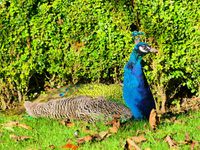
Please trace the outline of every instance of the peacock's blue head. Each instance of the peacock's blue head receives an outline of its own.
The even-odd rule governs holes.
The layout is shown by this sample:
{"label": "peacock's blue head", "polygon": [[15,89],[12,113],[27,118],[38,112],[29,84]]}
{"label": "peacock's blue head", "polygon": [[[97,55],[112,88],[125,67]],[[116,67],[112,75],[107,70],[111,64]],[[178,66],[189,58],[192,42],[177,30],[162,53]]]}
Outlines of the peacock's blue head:
{"label": "peacock's blue head", "polygon": [[159,52],[154,48],[153,48],[146,43],[144,42],[140,42],[140,37],[146,34],[143,32],[138,31],[134,31],[133,33],[132,31],[132,36],[134,39],[136,46],[135,44],[134,51],[140,56],[144,56],[146,54],[151,52],[155,53]]}
{"label": "peacock's blue head", "polygon": [[137,42],[134,48],[134,49],[136,52],[137,53],[139,54],[137,55],[144,56],[146,54],[151,52],[155,53],[159,52],[154,48],[153,48],[146,43],[144,42]]}

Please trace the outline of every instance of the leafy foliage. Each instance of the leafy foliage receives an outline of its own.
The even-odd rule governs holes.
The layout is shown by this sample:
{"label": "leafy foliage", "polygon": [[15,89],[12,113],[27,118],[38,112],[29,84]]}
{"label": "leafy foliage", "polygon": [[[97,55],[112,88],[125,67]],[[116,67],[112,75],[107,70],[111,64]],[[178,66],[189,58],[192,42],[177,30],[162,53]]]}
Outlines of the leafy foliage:
{"label": "leafy foliage", "polygon": [[172,98],[178,93],[182,94],[183,97],[189,91],[185,91],[186,87],[192,93],[200,94],[200,58],[199,60],[200,53],[199,48],[200,50],[200,31],[199,29],[200,25],[199,20],[200,14],[196,12],[198,12],[199,4],[196,0],[192,2],[187,0],[181,1],[172,1],[148,0],[143,1],[137,0],[135,2],[134,13],[137,17],[136,21],[140,27],[140,30],[144,31],[148,37],[147,40],[154,45],[159,49],[159,53],[156,57],[148,58],[146,59],[152,59],[152,65],[150,69],[149,65],[145,66],[146,71],[145,72],[153,88],[156,92],[154,91],[158,98],[158,107],[160,104],[161,100],[163,100],[163,106],[167,98]]}
{"label": "leafy foliage", "polygon": [[140,27],[140,30],[145,32],[147,36],[147,41],[160,50],[157,56],[150,56],[146,58],[148,65],[145,65],[145,72],[155,94],[158,98],[158,108],[161,104],[161,99],[165,100],[172,97],[181,91],[184,87],[194,94],[200,94],[200,83],[199,38],[199,25],[198,1],[189,2],[188,0],[180,1],[166,1],[154,0],[134,1],[134,10],[131,6],[131,2],[127,0],[112,1],[98,0],[70,0],[66,1],[62,0],[19,0],[2,0],[0,4],[0,90],[0,105],[1,109],[6,109],[9,103],[14,101],[21,102],[28,98],[29,94],[48,86],[52,87],[61,86],[70,83],[97,82],[118,82],[122,81],[123,69],[124,65],[128,58],[133,46],[131,42],[130,24],[134,22]]}
{"label": "leafy foliage", "polygon": [[[87,0],[83,1],[79,0],[73,1],[56,0],[52,1],[45,0],[41,1],[32,0],[28,1],[4,1],[0,4],[1,10],[0,14],[1,20],[0,25],[2,29],[1,34],[0,58],[1,63],[0,67],[1,85],[0,90],[2,95],[1,100],[1,106],[5,109],[8,103],[14,99],[17,101],[23,101],[31,91],[38,90],[44,85],[52,87],[72,82],[73,83],[88,81],[86,82],[94,81],[98,82],[112,80],[116,82],[121,79],[125,58],[131,50],[130,45],[131,37],[128,29],[132,21],[131,9],[126,5],[126,1],[116,3],[102,0]],[[41,82],[46,80],[46,83]],[[9,102],[7,99],[9,96]]]}

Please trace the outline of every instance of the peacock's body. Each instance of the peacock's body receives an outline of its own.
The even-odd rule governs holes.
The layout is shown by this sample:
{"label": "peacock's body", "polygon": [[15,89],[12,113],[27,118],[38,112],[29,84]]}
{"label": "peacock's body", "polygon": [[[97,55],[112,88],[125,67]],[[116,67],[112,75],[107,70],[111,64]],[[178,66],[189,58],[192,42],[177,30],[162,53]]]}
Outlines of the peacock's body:
{"label": "peacock's body", "polygon": [[132,116],[131,111],[126,107],[120,104],[111,101],[107,101],[102,97],[97,98],[93,98],[88,96],[78,96],[80,97],[68,98],[64,98],[56,100],[52,100],[48,102],[44,103],[42,103],[34,102],[34,103],[26,101],[24,105],[28,114],[35,117],[44,117],[57,118],[74,119],[83,120],[93,122],[91,121],[102,120],[107,120],[111,119],[115,115],[119,115],[122,120],[126,120],[131,118]]}
{"label": "peacock's body", "polygon": [[120,115],[121,119],[126,120],[132,118],[139,119],[146,118],[148,119],[150,112],[155,106],[154,100],[148,84],[144,74],[142,70],[142,64],[141,66],[142,57],[147,53],[156,51],[150,47],[145,43],[137,41],[129,60],[124,69],[124,77],[123,96],[127,106],[129,107],[129,109],[125,106],[122,105],[115,102],[108,101],[103,98],[93,98],[85,96],[76,97],[72,98],[62,98],[57,100],[53,100],[45,103],[32,102],[25,102],[24,106],[25,106],[27,113],[32,116],[39,117],[61,118],[72,119],[76,119],[83,120],[92,121],[100,119],[104,119],[108,120],[108,119],[113,117],[113,115]]}
{"label": "peacock's body", "polygon": [[153,108],[155,108],[155,104],[153,96],[151,92],[145,76],[143,72],[141,63],[142,59],[143,56],[149,52],[157,52],[157,51],[146,44],[146,43],[138,41],[135,47],[134,48],[129,60],[125,66],[124,71],[124,78],[123,97],[128,107],[129,107],[132,113],[134,118],[137,119],[149,118],[150,113]]}

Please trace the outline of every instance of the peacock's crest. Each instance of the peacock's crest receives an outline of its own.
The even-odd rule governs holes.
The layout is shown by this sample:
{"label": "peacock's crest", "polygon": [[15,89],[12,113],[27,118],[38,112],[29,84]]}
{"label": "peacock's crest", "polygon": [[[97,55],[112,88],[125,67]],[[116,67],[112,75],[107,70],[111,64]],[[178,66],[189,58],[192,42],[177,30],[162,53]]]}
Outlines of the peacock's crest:
{"label": "peacock's crest", "polygon": [[143,32],[137,31],[133,31],[132,34],[133,38],[134,37],[141,35],[145,35],[145,33]]}

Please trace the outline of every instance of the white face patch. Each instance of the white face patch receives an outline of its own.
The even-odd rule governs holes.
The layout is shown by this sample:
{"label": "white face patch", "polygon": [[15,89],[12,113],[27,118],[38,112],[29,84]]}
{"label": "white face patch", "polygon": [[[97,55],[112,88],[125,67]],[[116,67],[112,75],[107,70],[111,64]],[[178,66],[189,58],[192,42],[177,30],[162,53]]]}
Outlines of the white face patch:
{"label": "white face patch", "polygon": [[139,50],[144,53],[146,53],[150,52],[150,49],[152,49],[148,46],[139,46]]}

